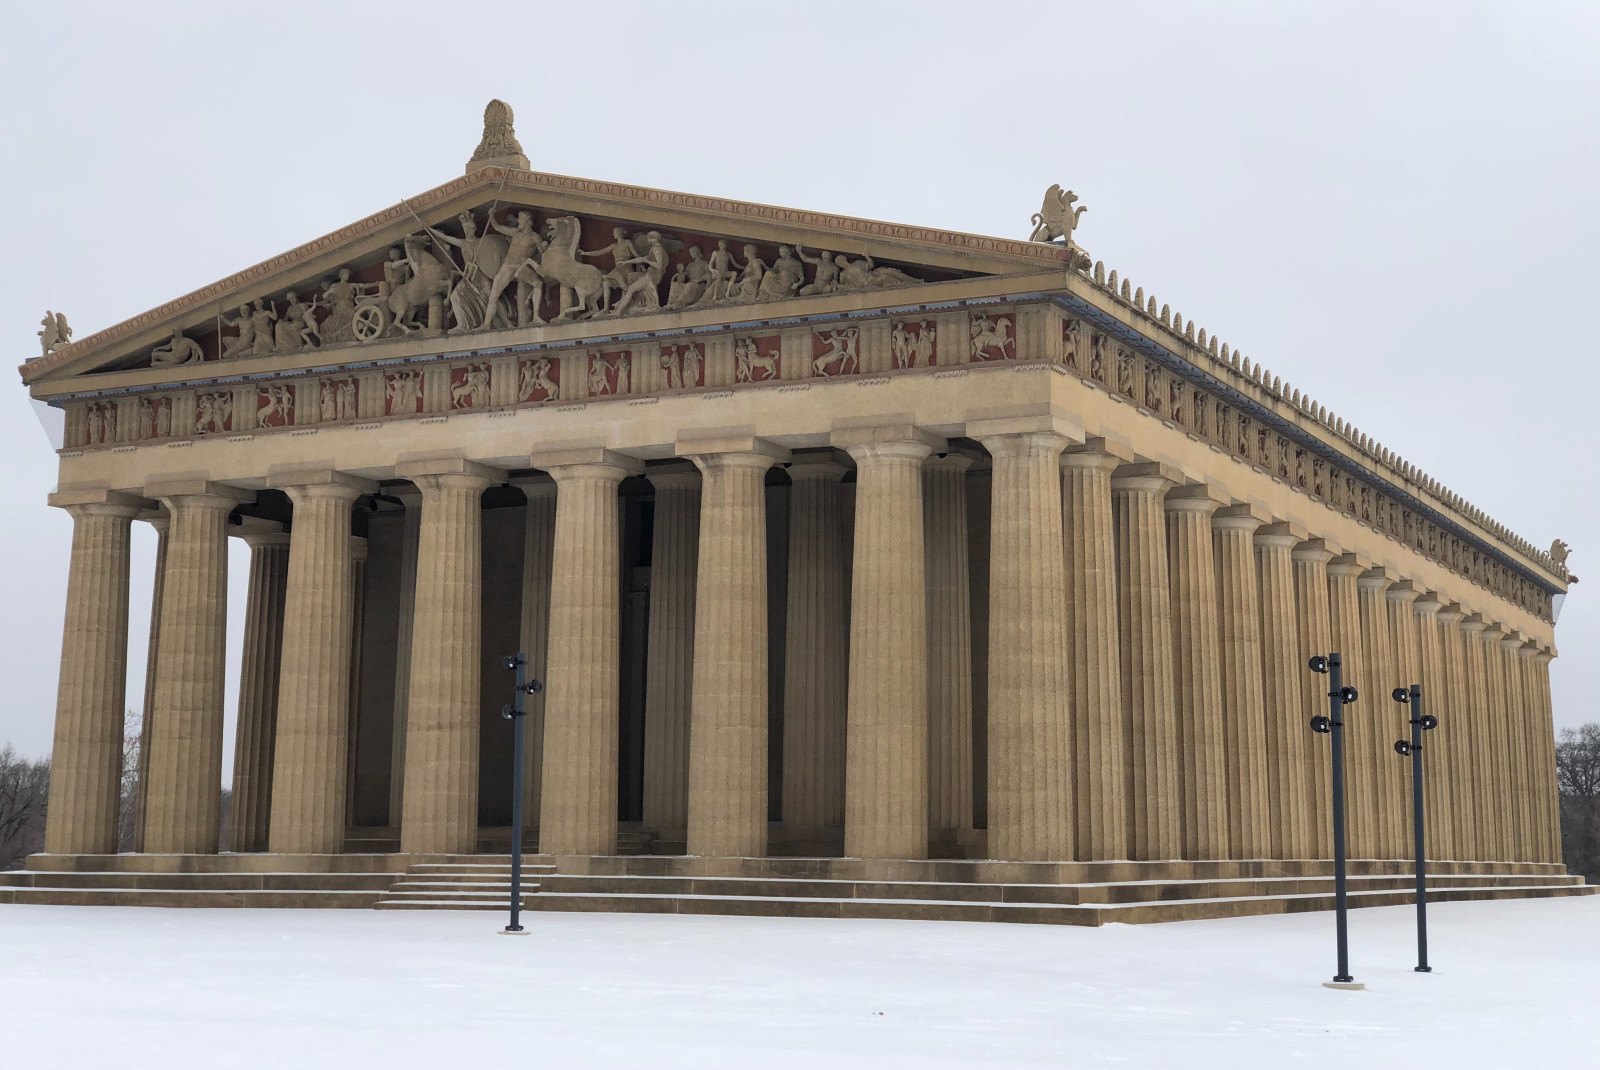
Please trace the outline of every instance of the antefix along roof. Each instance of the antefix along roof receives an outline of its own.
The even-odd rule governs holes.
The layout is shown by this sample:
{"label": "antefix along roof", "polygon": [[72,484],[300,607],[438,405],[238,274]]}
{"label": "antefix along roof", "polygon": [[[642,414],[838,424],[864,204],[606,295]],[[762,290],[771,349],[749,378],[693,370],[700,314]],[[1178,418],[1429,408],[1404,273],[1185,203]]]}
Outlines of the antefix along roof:
{"label": "antefix along roof", "polygon": [[165,321],[184,318],[260,280],[312,265],[319,256],[432,210],[472,190],[538,192],[594,198],[637,209],[676,210],[729,220],[744,220],[901,245],[913,255],[919,246],[926,252],[981,256],[1015,262],[1019,271],[1036,271],[1066,261],[1064,246],[934,229],[593,180],[489,166],[455,179],[223,279],[81,339],[19,367],[23,383],[31,383],[71,363],[90,357]]}

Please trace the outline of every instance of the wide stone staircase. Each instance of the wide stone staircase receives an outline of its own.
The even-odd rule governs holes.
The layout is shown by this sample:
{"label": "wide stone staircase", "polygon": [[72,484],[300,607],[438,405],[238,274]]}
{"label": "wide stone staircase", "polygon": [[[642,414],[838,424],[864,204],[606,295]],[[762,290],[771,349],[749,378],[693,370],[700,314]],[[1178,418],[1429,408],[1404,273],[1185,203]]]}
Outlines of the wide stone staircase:
{"label": "wide stone staircase", "polygon": [[[1086,925],[1154,922],[1332,909],[1332,865],[1325,861],[1010,863],[965,860],[885,861],[827,858],[696,858],[664,855],[532,856],[525,857],[522,892],[524,910],[549,911],[988,921]],[[313,907],[505,910],[510,895],[510,855],[412,855],[372,852],[331,855],[187,855],[31,856],[26,870],[0,873],[0,903],[209,907]],[[1499,863],[1431,862],[1428,893],[1433,901],[1586,895],[1597,891],[1559,865]],[[1356,907],[1413,903],[1414,881],[1408,861],[1356,860],[1350,863],[1350,903]]]}

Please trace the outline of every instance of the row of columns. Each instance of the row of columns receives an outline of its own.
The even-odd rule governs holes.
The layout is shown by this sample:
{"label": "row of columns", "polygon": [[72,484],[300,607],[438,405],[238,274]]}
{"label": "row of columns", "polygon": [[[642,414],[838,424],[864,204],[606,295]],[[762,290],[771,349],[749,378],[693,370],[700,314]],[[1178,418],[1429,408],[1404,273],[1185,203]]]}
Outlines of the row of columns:
{"label": "row of columns", "polygon": [[[1409,847],[1407,768],[1389,749],[1405,725],[1387,690],[1417,680],[1445,728],[1430,735],[1432,841],[1439,857],[1553,861],[1559,857],[1547,667],[1551,654],[1289,527],[1107,448],[1041,428],[978,436],[992,464],[988,569],[987,770],[988,855],[1010,860],[1327,857],[1327,760],[1305,722],[1324,700],[1303,664],[1310,653],[1340,648],[1363,698],[1351,720],[1351,854],[1403,858]],[[785,821],[796,830],[844,829],[847,856],[924,858],[932,837],[958,836],[973,825],[972,642],[965,491],[969,459],[915,426],[841,429],[832,442],[856,464],[854,511],[845,508],[833,454],[789,454],[748,436],[680,442],[684,463],[649,470],[656,494],[646,707],[645,822],[685,830],[690,854],[762,856],[767,849],[768,711],[765,471],[788,462],[792,485],[783,724]],[[351,503],[372,485],[328,470],[274,480],[295,503],[292,535],[253,534],[250,606],[236,768],[235,845],[288,853],[337,852],[344,837],[352,635]],[[620,637],[618,484],[641,464],[599,449],[534,456],[525,543],[523,645],[548,688],[532,709],[529,790],[545,852],[601,855],[615,850]],[[417,486],[409,611],[401,630],[395,742],[402,851],[466,853],[476,848],[481,493],[505,474],[465,460],[408,462],[396,472]],[[228,515],[249,492],[200,483],[145,488],[167,517],[154,647],[143,850],[192,853],[216,849]],[[114,850],[127,627],[128,526],[146,501],[105,492],[59,498],[76,519],[47,849],[68,854]]]}

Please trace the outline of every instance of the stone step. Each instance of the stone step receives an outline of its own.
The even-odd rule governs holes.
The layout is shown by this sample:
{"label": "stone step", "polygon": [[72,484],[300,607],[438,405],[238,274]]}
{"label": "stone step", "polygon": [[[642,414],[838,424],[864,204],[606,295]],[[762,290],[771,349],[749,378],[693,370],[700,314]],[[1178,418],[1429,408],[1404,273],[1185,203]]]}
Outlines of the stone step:
{"label": "stone step", "polygon": [[88,888],[46,886],[0,887],[0,903],[55,905],[221,908],[341,908],[372,909],[385,894],[385,890],[262,890],[182,888]]}
{"label": "stone step", "polygon": [[122,871],[24,871],[0,872],[0,888],[113,889],[152,891],[273,891],[306,892],[339,891],[381,892],[404,875],[396,873],[336,873],[320,872],[298,873],[207,872],[203,873]]}

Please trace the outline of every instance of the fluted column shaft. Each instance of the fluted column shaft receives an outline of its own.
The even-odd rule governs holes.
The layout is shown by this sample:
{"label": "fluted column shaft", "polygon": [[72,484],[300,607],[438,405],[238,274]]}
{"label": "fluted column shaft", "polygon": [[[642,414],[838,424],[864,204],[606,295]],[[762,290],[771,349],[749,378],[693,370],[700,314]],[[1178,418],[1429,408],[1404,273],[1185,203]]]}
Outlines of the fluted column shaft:
{"label": "fluted column shaft", "polygon": [[616,464],[582,463],[549,467],[557,486],[549,623],[548,656],[540,828],[540,852],[550,854],[602,855],[615,853],[619,740],[621,591],[618,486],[628,470]]}
{"label": "fluted column shaft", "polygon": [[845,856],[872,858],[925,858],[928,852],[928,702],[927,597],[921,466],[932,448],[922,441],[879,441],[848,446],[857,471],[851,602],[850,658],[846,761]]}
{"label": "fluted column shaft", "polygon": [[[1361,670],[1365,661],[1360,605],[1359,578],[1366,569],[1351,555],[1341,555],[1327,565],[1330,626],[1330,652],[1340,652],[1344,668],[1344,680],[1359,690],[1365,685]],[[1372,796],[1371,763],[1365,760],[1367,741],[1363,738],[1368,728],[1367,723],[1346,719],[1344,732],[1347,850],[1350,857],[1370,858],[1375,837],[1373,808],[1364,801]],[[1313,743],[1317,762],[1331,766],[1330,744],[1321,735]],[[1328,828],[1328,842],[1331,843],[1331,800],[1330,807],[1318,820]],[[1327,703],[1326,689],[1318,687],[1320,702]]]}
{"label": "fluted column shaft", "polygon": [[702,486],[692,680],[687,848],[690,855],[760,857],[766,853],[768,793],[768,675],[766,525],[764,477],[774,458],[760,451],[698,454],[692,458],[702,473]]}
{"label": "fluted column shaft", "polygon": [[[1470,765],[1472,757],[1470,716],[1466,701],[1465,667],[1460,622],[1463,616],[1458,605],[1441,607],[1436,617],[1438,636],[1442,693],[1432,698],[1432,710],[1440,719],[1440,726],[1432,735],[1443,736],[1442,744],[1433,751],[1444,756],[1442,820],[1448,822],[1451,852],[1447,857],[1458,861],[1475,858],[1475,835]],[[1435,763],[1433,772],[1438,776],[1438,767]]]}
{"label": "fluted column shaft", "polygon": [[415,616],[417,569],[422,517],[422,494],[413,486],[396,489],[392,494],[403,502],[404,509],[401,548],[395,660],[396,664],[391,732],[390,777],[388,824],[397,828],[402,827],[409,714],[409,694],[411,675],[411,655]]}
{"label": "fluted column shaft", "polygon": [[1347,794],[1347,807],[1363,815],[1359,823],[1364,839],[1351,841],[1350,856],[1360,858],[1393,858],[1400,827],[1399,816],[1392,811],[1390,786],[1399,774],[1394,753],[1390,693],[1394,671],[1386,593],[1392,582],[1381,569],[1363,573],[1358,582],[1362,638],[1362,661],[1356,676],[1361,716],[1346,715],[1347,734],[1347,769],[1360,768],[1356,775],[1357,791]]}
{"label": "fluted column shaft", "polygon": [[367,610],[366,581],[369,542],[365,536],[353,536],[349,539],[351,567],[350,587],[351,595],[351,627],[349,681],[346,722],[346,756],[344,786],[344,823],[352,827],[356,821],[356,785],[359,741],[363,667],[363,657]]}
{"label": "fluted column shaft", "polygon": [[1483,665],[1485,708],[1487,714],[1486,749],[1482,756],[1488,783],[1488,801],[1491,819],[1490,859],[1497,861],[1511,861],[1514,836],[1514,823],[1508,762],[1509,747],[1504,662],[1500,645],[1506,633],[1498,624],[1490,624],[1481,633],[1481,654]]}
{"label": "fluted column shaft", "polygon": [[[1312,655],[1331,653],[1332,632],[1327,565],[1334,555],[1318,539],[1298,544],[1291,554],[1294,576],[1298,653],[1296,664],[1300,686],[1299,720],[1303,730],[1312,715],[1324,712],[1327,702],[1326,678],[1306,671]],[[1331,761],[1314,736],[1306,735],[1297,753],[1305,766],[1310,857],[1327,860],[1333,856],[1332,827]]]}
{"label": "fluted column shaft", "polygon": [[648,473],[655,490],[647,639],[643,822],[656,830],[670,830],[674,840],[687,828],[689,749],[698,548],[701,504],[700,475],[691,465]]}
{"label": "fluted column shaft", "polygon": [[[520,647],[527,660],[527,677],[547,682],[550,611],[557,500],[556,483],[541,475],[516,481],[525,495],[525,509],[520,636]],[[525,828],[540,828],[545,720],[545,691],[525,695],[525,754],[523,799]]]}
{"label": "fluted column shaft", "polygon": [[1262,521],[1246,507],[1227,507],[1218,511],[1212,520],[1220,630],[1220,656],[1223,730],[1227,773],[1228,813],[1228,854],[1229,858],[1256,859],[1269,857],[1271,843],[1266,764],[1263,677],[1258,583],[1252,538]]}
{"label": "fluted column shaft", "polygon": [[1182,857],[1188,860],[1229,858],[1226,758],[1222,705],[1219,617],[1211,520],[1220,503],[1210,498],[1204,487],[1182,487],[1169,492],[1165,500],[1174,654],[1174,691],[1179,743],[1179,788],[1182,801]]}
{"label": "fluted column shaft", "polygon": [[470,469],[444,472],[415,472],[410,477],[422,494],[407,706],[404,796],[401,835],[402,852],[413,853],[471,853],[476,850],[478,776],[481,621],[481,495],[491,481]]}
{"label": "fluted column shaft", "polygon": [[1302,665],[1298,658],[1299,638],[1296,617],[1292,553],[1300,537],[1271,524],[1255,535],[1261,620],[1266,762],[1272,850],[1271,857],[1303,859],[1315,853],[1307,804],[1310,797],[1309,763],[1304,753],[1311,747],[1300,710]]}
{"label": "fluted column shaft", "polygon": [[1386,591],[1391,649],[1390,673],[1374,696],[1376,720],[1381,727],[1383,786],[1385,792],[1384,811],[1390,827],[1386,858],[1412,857],[1411,781],[1409,761],[1401,759],[1391,747],[1395,740],[1409,737],[1409,709],[1394,702],[1391,695],[1394,688],[1423,682],[1413,605],[1420,593],[1406,580]]}
{"label": "fluted column shaft", "polygon": [[46,852],[68,854],[109,854],[117,851],[127,652],[131,521],[139,510],[135,505],[103,501],[65,506],[74,521],[46,823]]}
{"label": "fluted column shaft", "polygon": [[[1441,719],[1441,727],[1425,733],[1424,738],[1426,846],[1429,858],[1455,859],[1453,825],[1449,812],[1450,762],[1453,753]],[[1439,716],[1446,712],[1447,690],[1444,675],[1438,616],[1443,604],[1434,596],[1426,595],[1413,602],[1413,627],[1416,634],[1424,713]],[[1409,724],[1405,724],[1405,738],[1409,738]]]}
{"label": "fluted column shaft", "polygon": [[1117,609],[1116,552],[1111,477],[1121,460],[1097,449],[1070,449],[1060,458],[1065,559],[1066,624],[1070,705],[1076,852],[1079,861],[1128,858],[1129,800]]}
{"label": "fluted column shaft", "polygon": [[[980,439],[992,458],[987,784],[988,852],[993,858],[1022,861],[1069,860],[1074,857],[1070,772],[1065,581],[1062,542],[1059,458],[1067,439],[1051,431],[989,436]],[[1161,524],[1159,500],[1152,507],[1157,529]]]}
{"label": "fluted column shaft", "polygon": [[1121,690],[1125,729],[1124,748],[1131,801],[1129,841],[1131,857],[1137,860],[1167,860],[1182,857],[1182,837],[1177,728],[1174,705],[1170,598],[1163,499],[1171,481],[1157,474],[1141,473],[1146,466],[1127,466],[1112,480],[1116,547]]}
{"label": "fluted column shaft", "polygon": [[798,454],[788,471],[791,480],[784,669],[781,811],[785,826],[815,837],[823,829],[844,826],[846,709],[848,704],[849,564],[840,486],[846,468],[831,456]]}
{"label": "fluted column shaft", "polygon": [[227,519],[238,500],[232,496],[208,493],[184,493],[162,498],[171,517],[164,586],[152,738],[145,847],[150,853],[215,853],[218,837],[225,678],[227,569]]}
{"label": "fluted column shaft", "polygon": [[1520,651],[1525,639],[1510,633],[1502,639],[1500,651],[1507,713],[1506,719],[1507,741],[1506,763],[1511,819],[1508,861],[1529,861],[1533,859],[1532,801],[1528,776],[1530,742],[1527,729],[1526,698],[1522,675],[1523,660]]}
{"label": "fluted column shaft", "polygon": [[152,592],[151,612],[146,657],[146,673],[144,686],[140,735],[137,758],[137,776],[132,851],[142,854],[144,847],[149,779],[149,761],[160,634],[160,623],[169,518],[163,511],[149,520],[157,535]]}
{"label": "fluted column shaft", "polygon": [[1486,622],[1475,614],[1461,623],[1465,700],[1462,710],[1468,719],[1470,727],[1465,758],[1468,788],[1471,797],[1472,849],[1471,860],[1493,860],[1495,853],[1493,782],[1489,762],[1492,745],[1484,663],[1482,633]]}
{"label": "fluted column shaft", "polygon": [[973,784],[971,603],[966,478],[971,459],[954,452],[924,462],[922,470],[926,567],[928,718],[928,813],[930,833],[950,837],[973,826]]}
{"label": "fluted column shaft", "polygon": [[294,508],[285,606],[276,739],[274,751],[269,845],[273,853],[335,853],[343,844],[352,633],[351,506],[361,491],[340,481],[286,487]]}
{"label": "fluted column shaft", "polygon": [[1540,806],[1542,833],[1540,861],[1560,862],[1562,858],[1560,818],[1560,798],[1555,763],[1553,717],[1549,679],[1549,665],[1554,656],[1548,649],[1536,649],[1531,669],[1535,712],[1534,732],[1545,743],[1539,757],[1534,784]]}
{"label": "fluted column shaft", "polygon": [[275,739],[291,536],[282,533],[266,532],[243,536],[251,552],[240,677],[238,719],[236,728],[230,823],[230,848],[241,853],[267,850],[271,807]]}

